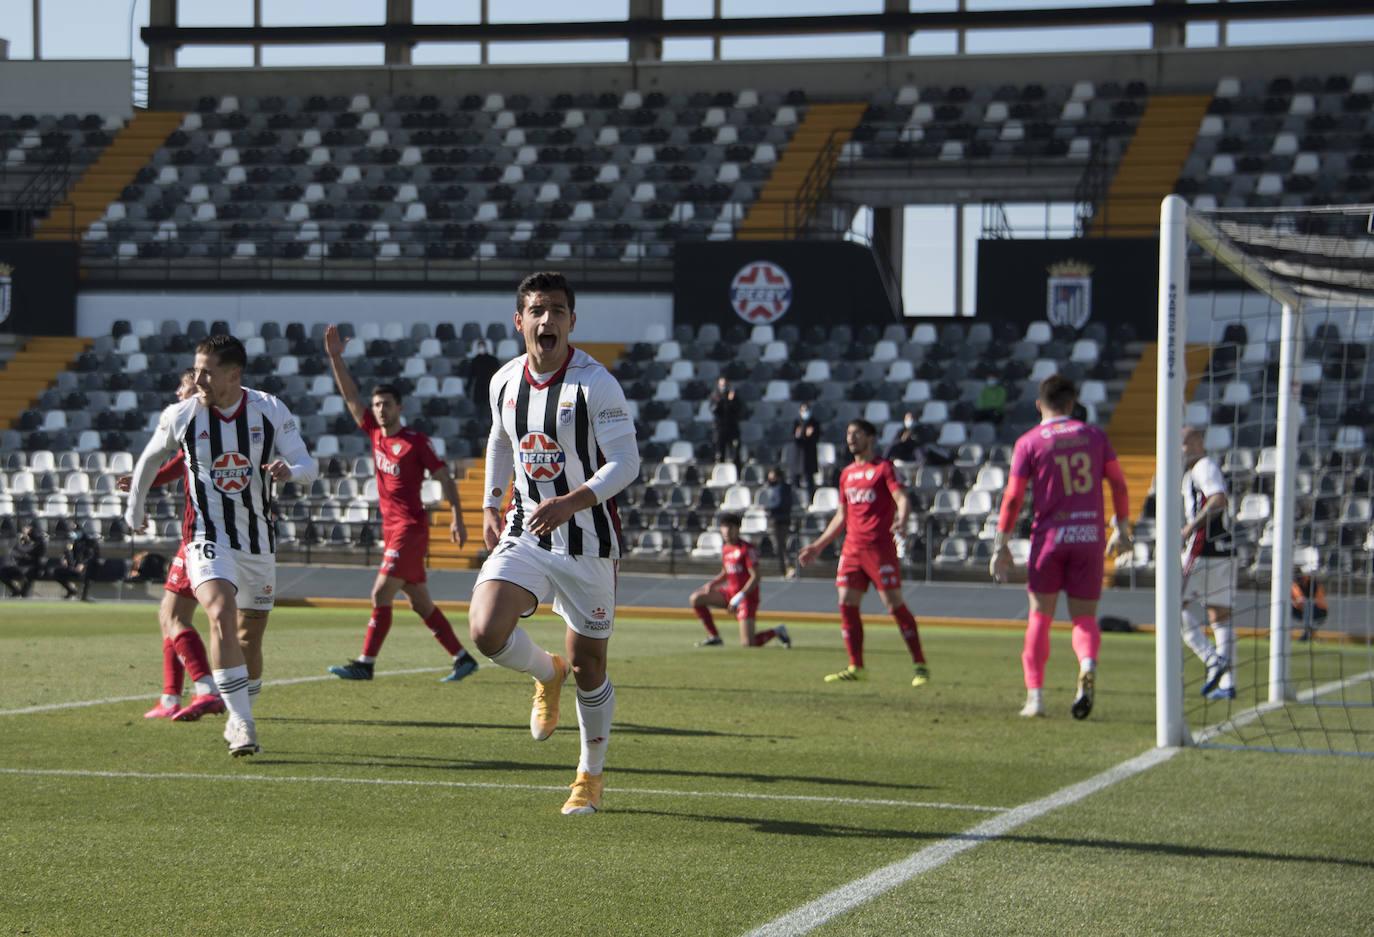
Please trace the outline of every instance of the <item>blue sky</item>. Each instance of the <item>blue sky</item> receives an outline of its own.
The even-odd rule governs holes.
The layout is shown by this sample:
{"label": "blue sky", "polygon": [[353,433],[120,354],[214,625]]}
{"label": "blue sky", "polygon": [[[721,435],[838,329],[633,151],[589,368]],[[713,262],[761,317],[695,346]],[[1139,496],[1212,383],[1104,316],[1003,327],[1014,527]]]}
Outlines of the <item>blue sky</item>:
{"label": "blue sky", "polygon": [[[43,58],[129,58],[145,64],[146,52],[137,38],[137,28],[147,23],[149,0],[41,0]],[[953,207],[909,207],[906,218],[904,291],[908,314],[950,314],[954,309]],[[1151,38],[1146,27],[1128,27],[992,31],[968,36],[967,51],[974,53],[1147,49]],[[880,35],[838,35],[822,37],[738,37],[722,41],[722,58],[734,59],[874,56],[880,54]],[[1231,23],[1227,38],[1230,45],[1374,40],[1374,16],[1362,18],[1303,20],[1271,24]],[[383,22],[385,0],[261,0],[265,25],[339,25]],[[567,0],[491,0],[492,22],[622,19],[627,15],[628,0],[580,0],[570,16]],[[491,47],[490,62],[503,64],[623,60],[628,56],[624,41],[506,44]],[[883,0],[723,0],[723,16],[754,16],[882,12]],[[381,46],[265,47],[264,65],[381,64]],[[253,0],[178,0],[182,25],[252,25]],[[9,39],[11,59],[33,57],[33,0],[0,0],[0,38]],[[416,22],[479,22],[480,0],[413,0]],[[179,65],[241,67],[253,64],[249,47],[209,47],[181,51]],[[967,0],[968,10],[1134,5],[1142,0]],[[413,54],[415,64],[477,64],[480,52],[475,44],[419,45]],[[975,246],[979,231],[979,206],[969,206],[965,219],[966,245],[965,311],[971,315]],[[1015,231],[1045,231],[1048,208],[1042,205],[1006,206]],[[710,39],[681,39],[665,42],[665,60],[709,60]],[[911,54],[951,54],[956,50],[954,33],[924,32],[912,38]],[[664,0],[664,15],[671,18],[706,18],[712,14],[713,0]],[[1215,24],[1197,24],[1189,28],[1188,45],[1213,46],[1218,42]],[[1061,236],[1072,223],[1072,206],[1052,206],[1048,222]],[[912,11],[954,11],[957,0],[911,0]]]}

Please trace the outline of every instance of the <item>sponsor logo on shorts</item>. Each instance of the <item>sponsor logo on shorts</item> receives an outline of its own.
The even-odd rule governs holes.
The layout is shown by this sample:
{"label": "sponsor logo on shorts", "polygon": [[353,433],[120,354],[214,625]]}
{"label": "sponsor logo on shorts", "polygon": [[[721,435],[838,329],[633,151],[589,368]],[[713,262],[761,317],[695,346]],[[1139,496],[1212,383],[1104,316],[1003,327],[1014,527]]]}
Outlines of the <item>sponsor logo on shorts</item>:
{"label": "sponsor logo on shorts", "polygon": [[249,485],[252,469],[251,461],[237,451],[226,451],[213,460],[210,471],[212,482],[217,490],[226,494],[239,494]]}
{"label": "sponsor logo on shorts", "polygon": [[563,474],[566,456],[562,448],[556,440],[541,432],[529,432],[521,439],[517,456],[519,464],[526,476],[537,482],[550,482]]}
{"label": "sponsor logo on shorts", "polygon": [[590,632],[596,632],[609,631],[611,627],[611,623],[603,619],[599,620],[589,619],[584,619],[584,629]]}
{"label": "sponsor logo on shorts", "polygon": [[599,607],[592,610],[592,617],[599,620],[607,618],[605,609]]}

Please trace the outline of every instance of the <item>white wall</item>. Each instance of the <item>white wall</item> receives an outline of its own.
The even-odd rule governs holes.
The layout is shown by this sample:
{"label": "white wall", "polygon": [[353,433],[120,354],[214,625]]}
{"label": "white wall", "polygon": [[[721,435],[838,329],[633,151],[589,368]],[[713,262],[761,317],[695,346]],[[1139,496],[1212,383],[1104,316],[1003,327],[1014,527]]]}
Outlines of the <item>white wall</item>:
{"label": "white wall", "polygon": [[[114,320],[150,319],[159,324],[165,319],[227,321],[232,328],[239,321],[288,323],[300,322],[308,328],[317,323],[401,322],[407,327],[420,322],[461,324],[472,321],[484,327],[492,321],[512,325],[515,293],[479,293],[369,292],[347,293],[319,291],[263,292],[83,292],[77,294],[77,335],[91,337],[109,334]],[[590,342],[632,342],[641,339],[653,324],[673,328],[671,293],[646,294],[578,292],[576,305],[578,316],[572,339]]]}
{"label": "white wall", "polygon": [[133,116],[132,87],[132,63],[127,60],[54,60],[48,61],[9,60],[0,62],[0,114],[61,114],[73,113],[82,116],[92,113],[104,116],[116,115],[127,120]]}

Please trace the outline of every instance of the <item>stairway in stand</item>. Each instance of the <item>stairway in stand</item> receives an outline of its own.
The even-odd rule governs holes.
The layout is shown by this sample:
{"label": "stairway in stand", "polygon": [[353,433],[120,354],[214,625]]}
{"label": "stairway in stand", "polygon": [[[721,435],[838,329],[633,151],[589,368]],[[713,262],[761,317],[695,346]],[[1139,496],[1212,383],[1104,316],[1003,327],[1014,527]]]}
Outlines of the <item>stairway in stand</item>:
{"label": "stairway in stand", "polygon": [[0,369],[0,428],[14,428],[23,410],[35,407],[42,393],[53,386],[59,372],[69,369],[77,356],[89,349],[93,343],[92,339],[60,336],[43,336],[29,339],[13,358]]}

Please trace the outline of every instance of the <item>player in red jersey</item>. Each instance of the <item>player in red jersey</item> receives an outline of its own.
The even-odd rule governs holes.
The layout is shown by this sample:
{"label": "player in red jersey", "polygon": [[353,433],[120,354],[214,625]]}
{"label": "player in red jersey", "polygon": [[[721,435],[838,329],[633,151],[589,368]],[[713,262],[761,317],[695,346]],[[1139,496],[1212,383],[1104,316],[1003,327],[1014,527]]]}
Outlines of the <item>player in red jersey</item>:
{"label": "player in red jersey", "polygon": [[786,647],[791,648],[790,637],[784,625],[755,634],[755,619],[760,599],[758,557],[756,547],[740,537],[741,518],[737,514],[725,513],[719,517],[719,531],[724,542],[722,549],[722,572],[692,593],[690,601],[709,636],[697,646],[721,646],[723,642],[712,617],[711,607],[732,609],[739,623],[741,646],[764,646],[775,637]]}
{"label": "player in red jersey", "polygon": [[[144,718],[169,718],[175,721],[194,721],[204,714],[223,712],[225,708],[213,678],[206,649],[192,623],[194,612],[198,604],[185,570],[184,541],[179,547],[165,581],[165,590],[158,614],[163,650],[163,691],[158,704],[144,714]],[[154,487],[170,484],[185,477],[185,468],[179,452],[160,467],[153,481]],[[183,372],[176,396],[178,400],[186,400],[198,393],[193,368]],[[191,702],[185,708],[180,704],[184,677],[188,673],[192,677],[194,692]],[[128,492],[132,479],[129,474],[116,479],[117,490]]]}
{"label": "player in red jersey", "polygon": [[372,680],[374,664],[392,624],[393,599],[399,590],[406,593],[413,609],[452,658],[452,671],[442,679],[445,683],[461,680],[478,668],[476,661],[463,647],[443,613],[432,601],[426,583],[425,559],[429,541],[429,517],[420,499],[420,490],[426,470],[438,482],[451,507],[450,539],[461,546],[467,538],[457,488],[444,461],[436,454],[427,436],[401,424],[401,394],[394,385],[384,384],[373,387],[370,407],[366,405],[342,358],[347,341],[332,324],[324,334],[324,346],[332,366],[334,378],[348,410],[371,441],[383,527],[384,557],[371,593],[373,607],[361,655],[348,663],[327,668],[341,679]]}
{"label": "player in red jersey", "polygon": [[843,636],[851,664],[844,670],[825,676],[826,682],[847,682],[867,679],[863,656],[863,628],[859,607],[870,582],[876,585],[883,603],[896,622],[913,658],[914,668],[912,687],[925,686],[931,676],[920,643],[916,620],[905,603],[902,593],[895,537],[904,533],[909,515],[909,502],[890,462],[876,456],[874,447],[878,436],[876,427],[867,420],[855,419],[846,426],[846,442],[854,461],[840,473],[838,510],[822,534],[800,551],[799,564],[807,567],[842,532],[846,533],[836,577]]}
{"label": "player in red jersey", "polygon": [[1130,550],[1129,501],[1125,480],[1113,448],[1101,429],[1070,418],[1078,396],[1073,382],[1057,374],[1042,380],[1036,405],[1043,418],[1039,426],[1023,434],[1015,443],[1008,484],[1002,498],[990,572],[997,582],[1004,581],[1013,561],[1006,543],[1017,519],[1026,490],[1030,486],[1035,510],[1027,572],[1030,609],[1022,659],[1028,701],[1019,714],[1026,717],[1044,716],[1043,681],[1050,650],[1050,629],[1060,590],[1065,592],[1073,625],[1072,644],[1081,667],[1071,713],[1075,719],[1085,719],[1093,707],[1096,665],[1101,639],[1096,616],[1104,570],[1103,478],[1111,484],[1115,516],[1112,535],[1104,549],[1114,554]]}

